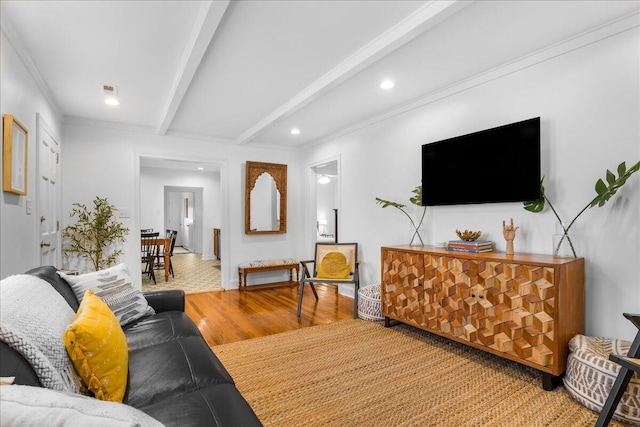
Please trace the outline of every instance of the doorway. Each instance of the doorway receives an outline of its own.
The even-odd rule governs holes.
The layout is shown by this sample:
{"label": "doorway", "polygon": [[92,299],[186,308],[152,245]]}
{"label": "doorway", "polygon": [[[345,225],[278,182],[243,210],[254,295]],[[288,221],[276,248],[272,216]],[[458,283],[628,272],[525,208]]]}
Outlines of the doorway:
{"label": "doorway", "polygon": [[164,186],[165,229],[169,229],[178,231],[175,246],[180,246],[192,253],[203,253],[203,205],[202,201],[203,195],[203,188],[191,187],[184,187]]}
{"label": "doorway", "polygon": [[[154,289],[182,289],[188,292],[197,292],[209,290],[209,284],[214,288],[228,281],[221,277],[227,272],[221,262],[215,259],[213,252],[213,228],[224,228],[227,214],[222,209],[225,204],[224,177],[226,173],[227,161],[220,161],[220,163],[147,157],[139,155],[138,184],[139,220],[136,225],[141,229],[153,229],[163,235],[167,229],[178,231],[172,259],[172,264],[175,275],[170,275],[168,282],[162,280],[150,285],[147,277],[142,277],[142,286],[149,286]],[[181,250],[186,246],[190,251]]]}
{"label": "doorway", "polygon": [[314,221],[316,232],[316,241],[329,242],[337,242],[339,237],[338,211],[339,207],[339,184],[338,159],[323,162],[311,168],[315,175],[314,179],[315,187],[315,216]]}

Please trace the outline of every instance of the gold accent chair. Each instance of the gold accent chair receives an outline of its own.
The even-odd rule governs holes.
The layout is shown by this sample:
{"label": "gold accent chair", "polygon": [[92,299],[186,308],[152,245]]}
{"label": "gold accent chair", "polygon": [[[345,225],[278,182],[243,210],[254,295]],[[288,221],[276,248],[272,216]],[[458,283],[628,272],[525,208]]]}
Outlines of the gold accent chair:
{"label": "gold accent chair", "polygon": [[[301,313],[303,294],[305,283],[310,285],[316,299],[318,301],[318,295],[315,286],[316,283],[335,284],[354,284],[354,308],[353,317],[358,318],[359,265],[358,258],[358,247],[357,243],[316,243],[314,260],[300,261],[303,270],[299,280],[299,295],[297,311],[297,316],[300,317]],[[313,263],[313,275],[307,265]]]}

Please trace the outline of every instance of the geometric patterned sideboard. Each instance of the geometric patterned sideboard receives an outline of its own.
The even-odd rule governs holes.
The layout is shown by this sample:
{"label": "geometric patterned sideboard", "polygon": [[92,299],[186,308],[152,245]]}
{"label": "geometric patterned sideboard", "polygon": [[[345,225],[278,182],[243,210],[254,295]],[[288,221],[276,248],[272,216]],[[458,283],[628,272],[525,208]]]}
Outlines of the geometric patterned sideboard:
{"label": "geometric patterned sideboard", "polygon": [[524,254],[507,255],[496,251],[479,254],[455,252],[428,246],[396,246],[381,248],[382,285],[381,306],[386,326],[390,326],[393,319],[540,370],[543,374],[543,389],[552,390],[565,372],[569,341],[575,334],[584,334],[584,258],[561,258],[548,255]]}

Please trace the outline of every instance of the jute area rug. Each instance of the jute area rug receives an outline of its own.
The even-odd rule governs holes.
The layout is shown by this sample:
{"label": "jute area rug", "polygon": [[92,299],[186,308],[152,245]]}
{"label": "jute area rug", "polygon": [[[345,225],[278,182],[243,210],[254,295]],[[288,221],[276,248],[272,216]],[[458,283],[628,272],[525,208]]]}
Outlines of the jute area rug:
{"label": "jute area rug", "polygon": [[[541,388],[541,374],[529,368],[404,325],[386,328],[381,323],[362,320],[345,320],[334,323],[213,347],[214,351],[234,378],[237,386],[265,426],[574,426],[593,426],[598,415],[571,399],[562,386],[548,393]],[[624,426],[614,421],[610,426]]]}

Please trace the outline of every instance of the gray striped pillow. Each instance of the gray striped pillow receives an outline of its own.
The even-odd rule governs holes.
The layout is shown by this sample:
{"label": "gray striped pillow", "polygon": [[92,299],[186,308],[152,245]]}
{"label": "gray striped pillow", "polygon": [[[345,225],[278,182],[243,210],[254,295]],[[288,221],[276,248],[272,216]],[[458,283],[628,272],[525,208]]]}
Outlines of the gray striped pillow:
{"label": "gray striped pillow", "polygon": [[99,271],[76,276],[57,272],[61,277],[70,284],[79,302],[83,299],[85,293],[89,288],[108,305],[122,326],[132,322],[144,316],[155,314],[153,308],[149,306],[141,291],[135,288],[126,266],[124,263]]}

